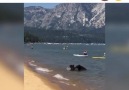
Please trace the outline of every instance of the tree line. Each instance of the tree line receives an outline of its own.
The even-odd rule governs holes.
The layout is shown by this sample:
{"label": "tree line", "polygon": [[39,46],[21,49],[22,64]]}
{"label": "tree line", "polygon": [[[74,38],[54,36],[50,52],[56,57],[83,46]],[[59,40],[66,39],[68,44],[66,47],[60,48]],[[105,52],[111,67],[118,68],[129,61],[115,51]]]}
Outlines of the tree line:
{"label": "tree line", "polygon": [[77,30],[79,31],[75,30],[54,30],[50,29],[52,30],[41,29],[40,27],[40,29],[34,28],[26,27],[24,28],[25,32],[25,36],[24,38],[25,42],[43,42],[58,43],[105,43],[105,30]]}

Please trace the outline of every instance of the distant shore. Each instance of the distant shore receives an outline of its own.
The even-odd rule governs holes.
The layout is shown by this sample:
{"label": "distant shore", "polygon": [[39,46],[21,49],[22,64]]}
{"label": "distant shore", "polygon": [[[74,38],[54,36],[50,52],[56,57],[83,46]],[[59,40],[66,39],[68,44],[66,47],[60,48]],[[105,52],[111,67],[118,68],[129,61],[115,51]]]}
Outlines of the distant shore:
{"label": "distant shore", "polygon": [[31,43],[33,42],[28,42],[24,44],[41,44],[52,45],[56,45],[60,44],[65,45],[107,45],[104,43],[51,43],[47,42],[49,43],[45,42],[37,42]]}
{"label": "distant shore", "polygon": [[24,66],[24,90],[62,90],[57,86],[59,85],[55,85],[57,84],[51,82],[48,80],[46,79],[48,78],[42,77],[42,79],[40,79],[38,74],[32,71],[31,72],[31,68],[30,70],[27,66]]}

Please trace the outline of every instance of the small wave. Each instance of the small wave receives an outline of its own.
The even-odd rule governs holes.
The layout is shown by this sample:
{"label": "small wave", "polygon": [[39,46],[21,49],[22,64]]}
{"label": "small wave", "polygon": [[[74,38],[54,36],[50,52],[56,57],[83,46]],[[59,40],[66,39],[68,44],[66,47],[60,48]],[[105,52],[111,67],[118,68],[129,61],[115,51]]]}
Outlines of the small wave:
{"label": "small wave", "polygon": [[46,68],[38,67],[36,69],[37,71],[46,72],[48,73],[53,71],[54,70],[50,70]]}
{"label": "small wave", "polygon": [[32,66],[38,66],[36,65],[31,62],[29,62],[29,65]]}
{"label": "small wave", "polygon": [[52,77],[54,77],[61,80],[67,80],[68,81],[70,79],[65,78],[61,75],[59,74],[57,74]]}
{"label": "small wave", "polygon": [[76,84],[71,84],[67,82],[60,81],[60,83],[62,83],[68,85],[76,86]]}
{"label": "small wave", "polygon": [[69,85],[71,84],[61,81],[59,82],[65,84],[67,85]]}

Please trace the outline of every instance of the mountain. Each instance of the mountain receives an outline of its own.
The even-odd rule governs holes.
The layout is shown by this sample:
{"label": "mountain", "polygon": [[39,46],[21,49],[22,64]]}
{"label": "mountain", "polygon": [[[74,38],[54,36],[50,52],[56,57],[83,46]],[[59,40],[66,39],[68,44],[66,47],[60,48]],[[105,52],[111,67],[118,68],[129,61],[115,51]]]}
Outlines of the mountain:
{"label": "mountain", "polygon": [[99,29],[104,28],[105,24],[105,4],[93,3],[66,3],[64,4],[60,4],[55,7],[56,8],[48,9],[44,8],[40,6],[33,6],[25,7],[24,10],[24,26],[27,27],[38,28],[58,30],[78,30],[95,29]]}

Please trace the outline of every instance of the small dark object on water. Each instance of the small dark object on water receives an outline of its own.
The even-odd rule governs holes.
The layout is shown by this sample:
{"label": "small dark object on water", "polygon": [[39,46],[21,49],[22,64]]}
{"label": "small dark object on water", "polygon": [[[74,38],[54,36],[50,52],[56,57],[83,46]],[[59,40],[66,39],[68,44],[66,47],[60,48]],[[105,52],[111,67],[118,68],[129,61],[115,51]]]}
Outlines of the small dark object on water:
{"label": "small dark object on water", "polygon": [[67,70],[72,71],[83,71],[88,70],[86,68],[80,65],[77,65],[76,67],[73,65],[69,65],[69,67],[67,67]]}

